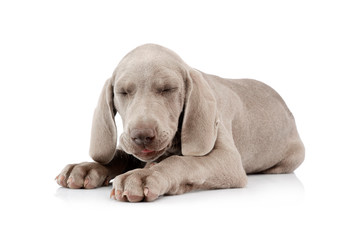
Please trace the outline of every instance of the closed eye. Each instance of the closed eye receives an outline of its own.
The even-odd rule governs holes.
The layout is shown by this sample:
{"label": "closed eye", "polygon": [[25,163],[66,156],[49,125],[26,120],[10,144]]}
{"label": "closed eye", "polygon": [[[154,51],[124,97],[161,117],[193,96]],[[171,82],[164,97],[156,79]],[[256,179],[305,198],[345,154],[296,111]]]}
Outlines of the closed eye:
{"label": "closed eye", "polygon": [[122,88],[118,90],[118,94],[125,96],[128,95],[132,95],[134,91],[133,89],[129,88]]}
{"label": "closed eye", "polygon": [[135,85],[131,83],[127,84],[122,84],[122,86],[117,85],[115,89],[116,93],[117,94],[121,96],[124,96],[133,95],[136,90]]}
{"label": "closed eye", "polygon": [[125,96],[129,93],[128,92],[124,90],[120,90],[116,93],[123,96]]}
{"label": "closed eye", "polygon": [[170,92],[176,90],[176,88],[166,88],[168,89],[163,89],[162,92]]}
{"label": "closed eye", "polygon": [[166,87],[158,90],[159,93],[164,94],[175,92],[178,88],[176,87]]}

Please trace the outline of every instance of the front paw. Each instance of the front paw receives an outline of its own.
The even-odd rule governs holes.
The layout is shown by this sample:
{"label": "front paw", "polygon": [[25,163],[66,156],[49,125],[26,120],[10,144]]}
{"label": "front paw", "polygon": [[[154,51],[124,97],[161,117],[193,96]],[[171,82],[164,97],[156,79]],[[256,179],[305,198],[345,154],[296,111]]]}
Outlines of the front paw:
{"label": "front paw", "polygon": [[102,186],[108,186],[110,178],[109,177],[109,172],[107,168],[100,164],[95,162],[84,162],[79,164],[71,164],[67,165],[55,179],[60,186],[76,189],[81,188],[88,188],[86,189],[96,188]]}
{"label": "front paw", "polygon": [[145,201],[153,201],[165,193],[169,186],[168,181],[165,177],[158,172],[150,169],[136,169],[123,174],[116,177],[113,182],[113,188],[110,197],[117,200],[122,201],[136,202]]}

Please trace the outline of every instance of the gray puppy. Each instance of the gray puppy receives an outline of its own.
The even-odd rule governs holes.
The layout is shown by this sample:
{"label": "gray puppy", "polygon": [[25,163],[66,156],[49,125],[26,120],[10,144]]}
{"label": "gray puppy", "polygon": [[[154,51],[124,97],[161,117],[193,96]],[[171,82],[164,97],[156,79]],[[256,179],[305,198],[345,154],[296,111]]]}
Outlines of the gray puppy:
{"label": "gray puppy", "polygon": [[[291,173],[303,162],[305,154],[304,146],[298,134],[293,116],[280,96],[272,88],[258,81],[247,79],[225,79],[203,73],[188,66],[180,57],[170,50],[157,45],[147,44],[137,48],[125,56],[115,70],[111,78],[106,81],[101,93],[93,118],[90,149],[90,156],[97,162],[89,162],[67,165],[57,177],[57,183],[64,187],[75,188],[94,188],[106,185],[114,178],[111,197],[117,200],[135,202],[144,200],[152,201],[165,194],[180,194],[197,189],[212,189],[245,187],[247,183],[247,173]],[[124,130],[117,145],[117,131],[114,119],[116,113],[121,114]]]}

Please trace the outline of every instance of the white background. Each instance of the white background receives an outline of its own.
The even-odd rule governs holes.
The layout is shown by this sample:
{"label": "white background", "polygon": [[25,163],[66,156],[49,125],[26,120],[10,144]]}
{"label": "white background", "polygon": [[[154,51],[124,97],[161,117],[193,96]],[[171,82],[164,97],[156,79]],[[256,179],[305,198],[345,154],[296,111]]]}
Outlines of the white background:
{"label": "white background", "polygon": [[[0,1],[0,148],[1,170],[0,239],[7,239],[111,239],[326,239],[359,239],[359,139],[360,25],[360,10],[355,1],[180,1]],[[152,203],[123,203],[110,200],[110,187],[93,190],[70,190],[58,187],[53,179],[67,163],[90,161],[88,150],[92,115],[102,86],[123,56],[137,46],[149,42],[163,45],[178,53],[189,65],[205,72],[231,78],[254,78],[269,84],[281,94],[295,116],[300,134],[306,147],[306,160],[294,174],[271,176],[258,175],[250,176],[248,188],[196,192],[178,196],[164,197]]]}

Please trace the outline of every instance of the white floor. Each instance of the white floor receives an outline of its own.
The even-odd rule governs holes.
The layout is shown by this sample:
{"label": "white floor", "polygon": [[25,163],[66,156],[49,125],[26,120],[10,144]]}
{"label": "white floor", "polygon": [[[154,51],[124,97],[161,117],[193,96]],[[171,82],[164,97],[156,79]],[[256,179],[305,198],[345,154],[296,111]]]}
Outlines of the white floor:
{"label": "white floor", "polygon": [[21,239],[25,237],[35,237],[57,239],[105,239],[109,238],[152,239],[219,239],[320,239],[332,237],[334,239],[357,239],[360,235],[358,230],[359,216],[360,212],[357,182],[348,182],[346,186],[334,185],[329,175],[319,173],[318,177],[319,181],[310,180],[311,176],[291,174],[283,175],[249,175],[249,185],[243,189],[231,189],[194,192],[178,196],[165,196],[152,203],[126,203],[114,201],[109,198],[111,186],[92,190],[74,190],[58,187],[54,181],[36,178],[32,179],[30,175],[26,175],[25,179],[14,180],[11,187],[5,187],[9,193],[2,198],[1,210],[2,216],[2,229],[1,234],[12,237],[5,239]]}

